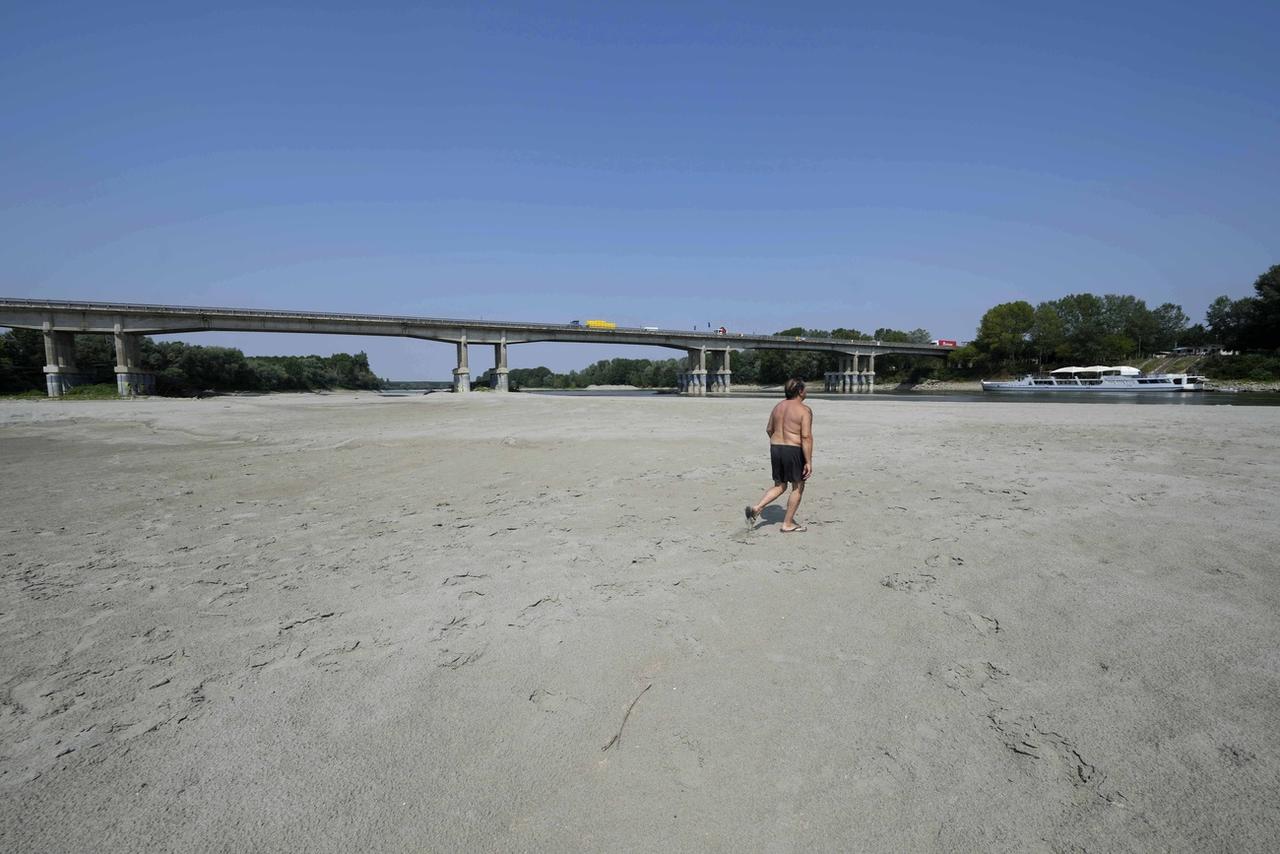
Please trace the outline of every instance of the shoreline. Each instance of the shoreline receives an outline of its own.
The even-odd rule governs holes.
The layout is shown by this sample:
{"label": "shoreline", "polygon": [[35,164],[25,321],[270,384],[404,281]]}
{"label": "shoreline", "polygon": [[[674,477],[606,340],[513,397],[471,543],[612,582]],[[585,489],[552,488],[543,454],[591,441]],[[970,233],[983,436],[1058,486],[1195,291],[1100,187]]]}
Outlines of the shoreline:
{"label": "shoreline", "polygon": [[[952,391],[982,393],[981,381],[954,381],[926,380],[918,384],[903,383],[893,387],[896,391]],[[1206,378],[1205,390],[1210,391],[1247,393],[1254,392],[1280,392],[1280,381],[1218,381]]]}

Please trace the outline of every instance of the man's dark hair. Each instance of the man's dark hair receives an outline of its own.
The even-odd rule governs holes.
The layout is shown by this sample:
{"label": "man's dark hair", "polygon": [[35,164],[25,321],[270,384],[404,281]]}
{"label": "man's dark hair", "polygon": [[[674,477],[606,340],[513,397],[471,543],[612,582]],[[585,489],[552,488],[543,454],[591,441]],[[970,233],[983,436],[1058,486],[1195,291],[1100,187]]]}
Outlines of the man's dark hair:
{"label": "man's dark hair", "polygon": [[785,398],[789,400],[797,397],[805,389],[805,385],[804,381],[798,378],[790,378],[785,385]]}

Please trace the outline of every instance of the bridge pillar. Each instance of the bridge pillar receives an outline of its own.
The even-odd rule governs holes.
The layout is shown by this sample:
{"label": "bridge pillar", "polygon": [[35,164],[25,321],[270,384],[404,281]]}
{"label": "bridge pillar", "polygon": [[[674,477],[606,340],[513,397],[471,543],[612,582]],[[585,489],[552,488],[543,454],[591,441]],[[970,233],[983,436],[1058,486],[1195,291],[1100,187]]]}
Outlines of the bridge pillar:
{"label": "bridge pillar", "polygon": [[116,355],[115,371],[118,393],[121,397],[132,397],[138,395],[151,395],[155,393],[155,375],[141,370],[141,335],[137,333],[124,333],[121,326],[117,323],[114,330],[114,339]]}
{"label": "bridge pillar", "polygon": [[727,348],[723,351],[714,351],[713,360],[713,371],[708,375],[710,380],[710,391],[719,394],[730,394],[731,386],[730,352]]}
{"label": "bridge pillar", "polygon": [[866,392],[874,392],[875,380],[875,366],[874,368],[875,353],[867,355],[867,361],[868,369],[866,373]]}
{"label": "bridge pillar", "polygon": [[457,344],[457,366],[454,370],[454,391],[460,393],[471,392],[470,373],[468,363],[468,350],[465,333]]}
{"label": "bridge pillar", "polygon": [[848,394],[856,392],[856,371],[857,355],[846,354],[841,357],[840,374],[839,384],[841,393]]}
{"label": "bridge pillar", "polygon": [[687,373],[687,377],[682,390],[685,394],[693,396],[704,396],[706,392],[706,381],[707,377],[706,362],[706,347],[688,350],[688,362],[690,369]]}
{"label": "bridge pillar", "polygon": [[50,323],[44,322],[43,327],[46,361],[44,368],[48,396],[52,398],[60,397],[67,391],[76,386],[89,382],[90,377],[79,372],[75,363],[74,334],[70,332],[53,331]]}
{"label": "bridge pillar", "polygon": [[509,392],[509,371],[507,357],[507,346],[504,335],[500,343],[494,344],[495,360],[495,369],[491,376],[491,388],[496,391],[503,392]]}

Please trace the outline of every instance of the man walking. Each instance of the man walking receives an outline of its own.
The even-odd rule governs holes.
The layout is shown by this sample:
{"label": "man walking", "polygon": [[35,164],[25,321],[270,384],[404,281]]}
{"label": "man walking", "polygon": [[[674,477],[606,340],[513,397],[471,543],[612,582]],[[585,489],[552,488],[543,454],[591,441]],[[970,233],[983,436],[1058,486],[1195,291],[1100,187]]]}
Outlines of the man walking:
{"label": "man walking", "polygon": [[781,528],[782,533],[803,532],[808,528],[795,522],[796,511],[802,499],[805,481],[811,476],[813,447],[812,426],[812,410],[804,402],[806,397],[805,382],[793,377],[785,384],[785,399],[773,408],[766,429],[770,439],[771,462],[774,485],[766,491],[758,504],[745,507],[745,513],[748,525],[754,526],[763,508],[782,495],[789,483],[791,490]]}

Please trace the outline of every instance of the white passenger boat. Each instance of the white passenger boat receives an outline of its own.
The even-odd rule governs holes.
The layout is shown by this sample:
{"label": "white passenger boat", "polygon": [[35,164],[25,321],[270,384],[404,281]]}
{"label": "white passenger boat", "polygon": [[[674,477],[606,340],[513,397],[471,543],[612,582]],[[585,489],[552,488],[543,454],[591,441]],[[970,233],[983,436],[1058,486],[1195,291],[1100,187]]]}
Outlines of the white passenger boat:
{"label": "white passenger boat", "polygon": [[1047,374],[1036,374],[1010,381],[982,381],[983,391],[1084,392],[1178,392],[1203,390],[1205,377],[1188,374],[1145,374],[1131,366],[1106,366],[1096,365],[1087,367],[1070,366],[1057,369]]}

